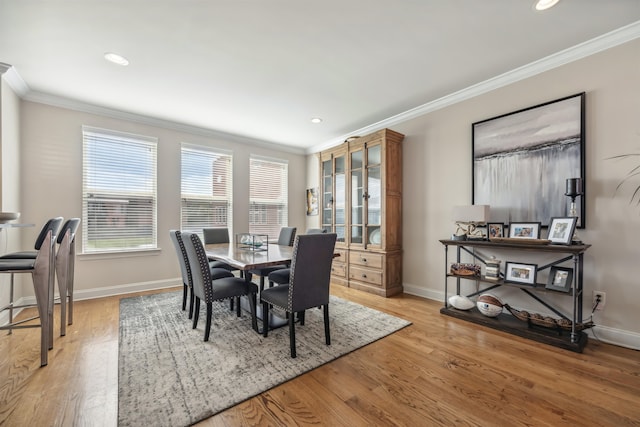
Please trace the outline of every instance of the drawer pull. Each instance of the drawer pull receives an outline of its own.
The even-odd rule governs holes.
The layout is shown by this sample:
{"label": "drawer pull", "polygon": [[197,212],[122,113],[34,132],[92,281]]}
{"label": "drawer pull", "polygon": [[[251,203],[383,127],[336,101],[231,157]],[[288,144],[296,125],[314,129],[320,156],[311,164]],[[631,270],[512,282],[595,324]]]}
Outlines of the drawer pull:
{"label": "drawer pull", "polygon": [[362,274],[362,278],[367,278],[366,274]]}
{"label": "drawer pull", "polygon": [[361,258],[362,262],[365,262],[366,264],[367,260],[366,258],[365,258]]}

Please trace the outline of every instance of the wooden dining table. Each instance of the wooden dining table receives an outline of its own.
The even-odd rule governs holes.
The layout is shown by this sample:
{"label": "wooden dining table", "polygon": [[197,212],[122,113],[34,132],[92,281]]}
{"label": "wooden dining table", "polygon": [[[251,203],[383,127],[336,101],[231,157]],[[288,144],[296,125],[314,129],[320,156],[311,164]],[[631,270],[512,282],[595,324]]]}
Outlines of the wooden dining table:
{"label": "wooden dining table", "polygon": [[[253,249],[233,243],[205,244],[205,252],[208,258],[214,260],[222,261],[244,272],[244,279],[251,282],[251,274],[249,274],[249,270],[259,269],[272,266],[290,264],[293,256],[293,247],[285,245],[268,244],[263,247]],[[287,325],[288,321],[278,316],[271,311],[269,314],[269,326],[271,329],[281,327]],[[249,312],[249,304],[247,299],[243,297],[241,301],[242,308]],[[262,320],[262,307],[258,303],[256,308],[258,320]],[[262,333],[256,325],[253,326],[257,333]]]}

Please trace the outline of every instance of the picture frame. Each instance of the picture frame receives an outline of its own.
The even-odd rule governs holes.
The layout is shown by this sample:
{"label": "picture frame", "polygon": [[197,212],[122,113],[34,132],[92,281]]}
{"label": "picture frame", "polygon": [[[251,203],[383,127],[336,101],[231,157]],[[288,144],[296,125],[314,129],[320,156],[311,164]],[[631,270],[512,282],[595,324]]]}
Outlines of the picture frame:
{"label": "picture frame", "polygon": [[505,227],[504,223],[487,223],[487,236],[489,240],[492,238],[500,238],[505,237]]}
{"label": "picture frame", "polygon": [[551,222],[548,231],[548,235],[547,239],[551,241],[552,244],[558,244],[569,245],[571,244],[576,225],[577,219],[576,217],[557,217],[551,218]]}
{"label": "picture frame", "polygon": [[553,290],[563,292],[569,292],[571,289],[573,281],[573,268],[561,267],[554,266],[551,267],[548,279],[548,283],[546,284],[545,289]]}
{"label": "picture frame", "polygon": [[535,264],[521,263],[511,262],[507,261],[505,267],[505,282],[529,285],[534,286],[536,285],[537,271],[537,265]]}
{"label": "picture frame", "polygon": [[306,216],[313,216],[318,215],[318,187],[306,189]]}
{"label": "picture frame", "polygon": [[513,222],[509,224],[509,238],[528,239],[539,239],[540,236],[541,224],[540,222]]}
{"label": "picture frame", "polygon": [[[506,223],[513,222],[526,222],[568,215],[571,199],[565,195],[567,178],[581,178],[585,183],[585,92],[583,92],[477,122],[472,124],[472,204],[491,205],[492,219]],[[583,188],[583,195],[576,199],[578,217],[576,228],[585,228],[585,212],[586,188]],[[547,227],[549,223],[544,222],[542,227]]]}

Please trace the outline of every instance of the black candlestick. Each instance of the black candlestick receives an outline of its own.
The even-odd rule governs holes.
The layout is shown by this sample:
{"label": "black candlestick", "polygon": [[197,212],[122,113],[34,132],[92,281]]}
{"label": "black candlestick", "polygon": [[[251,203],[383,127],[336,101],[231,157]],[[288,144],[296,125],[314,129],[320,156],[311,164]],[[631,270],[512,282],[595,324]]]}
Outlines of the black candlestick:
{"label": "black candlestick", "polygon": [[566,191],[565,195],[571,197],[573,201],[577,196],[582,194],[582,182],[581,178],[570,178],[566,180]]}

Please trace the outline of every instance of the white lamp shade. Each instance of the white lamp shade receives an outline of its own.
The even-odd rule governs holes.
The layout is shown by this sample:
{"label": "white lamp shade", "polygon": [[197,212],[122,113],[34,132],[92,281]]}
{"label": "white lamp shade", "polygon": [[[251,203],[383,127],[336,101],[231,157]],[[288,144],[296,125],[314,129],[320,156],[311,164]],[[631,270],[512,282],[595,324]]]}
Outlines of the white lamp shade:
{"label": "white lamp shade", "polygon": [[490,205],[467,205],[463,206],[454,206],[453,211],[452,220],[460,222],[470,222],[483,223],[488,221],[489,217],[490,209]]}

